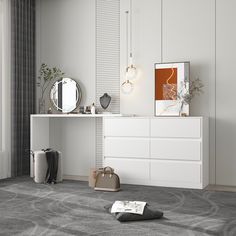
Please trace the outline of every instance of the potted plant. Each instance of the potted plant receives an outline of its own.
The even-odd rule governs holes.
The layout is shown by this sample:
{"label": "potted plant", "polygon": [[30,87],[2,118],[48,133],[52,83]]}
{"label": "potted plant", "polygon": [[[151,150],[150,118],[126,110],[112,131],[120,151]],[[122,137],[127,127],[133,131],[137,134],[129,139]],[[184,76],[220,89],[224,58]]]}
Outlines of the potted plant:
{"label": "potted plant", "polygon": [[193,98],[197,95],[201,95],[203,92],[203,88],[204,86],[201,80],[198,77],[189,81],[186,79],[185,78],[183,83],[182,81],[180,92],[178,92],[177,97],[181,104],[180,107],[179,114],[180,116],[185,115],[181,113],[184,105],[190,105],[191,102]]}
{"label": "potted plant", "polygon": [[60,69],[56,67],[50,68],[47,64],[43,63],[42,64],[39,71],[40,75],[38,76],[38,80],[37,84],[41,91],[39,101],[39,112],[40,114],[44,114],[45,112],[45,104],[44,95],[50,83],[55,80],[62,79],[64,75],[64,74]]}

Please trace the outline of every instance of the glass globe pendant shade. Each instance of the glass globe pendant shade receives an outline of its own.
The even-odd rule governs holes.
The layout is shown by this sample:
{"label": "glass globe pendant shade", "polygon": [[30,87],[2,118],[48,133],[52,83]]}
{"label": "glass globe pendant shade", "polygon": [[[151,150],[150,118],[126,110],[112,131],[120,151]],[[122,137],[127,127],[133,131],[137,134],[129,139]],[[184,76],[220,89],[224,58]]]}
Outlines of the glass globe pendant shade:
{"label": "glass globe pendant shade", "polygon": [[127,80],[123,82],[121,86],[121,89],[124,94],[130,94],[133,90],[134,86],[133,88],[133,83],[132,83],[128,80]]}
{"label": "glass globe pendant shade", "polygon": [[127,80],[131,80],[135,79],[135,78],[137,75],[137,71],[136,67],[132,64],[130,65],[126,68],[126,75],[125,75]]}

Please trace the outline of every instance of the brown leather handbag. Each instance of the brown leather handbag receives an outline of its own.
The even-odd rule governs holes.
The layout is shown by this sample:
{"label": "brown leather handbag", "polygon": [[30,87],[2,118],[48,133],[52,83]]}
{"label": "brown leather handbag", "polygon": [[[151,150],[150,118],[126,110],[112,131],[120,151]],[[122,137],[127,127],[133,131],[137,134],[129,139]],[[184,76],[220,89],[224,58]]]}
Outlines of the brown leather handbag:
{"label": "brown leather handbag", "polygon": [[106,167],[102,169],[101,168],[99,169],[96,177],[95,188],[94,188],[95,190],[108,191],[119,191],[120,189],[120,180],[118,175],[114,173],[114,169],[113,169],[110,167]]}

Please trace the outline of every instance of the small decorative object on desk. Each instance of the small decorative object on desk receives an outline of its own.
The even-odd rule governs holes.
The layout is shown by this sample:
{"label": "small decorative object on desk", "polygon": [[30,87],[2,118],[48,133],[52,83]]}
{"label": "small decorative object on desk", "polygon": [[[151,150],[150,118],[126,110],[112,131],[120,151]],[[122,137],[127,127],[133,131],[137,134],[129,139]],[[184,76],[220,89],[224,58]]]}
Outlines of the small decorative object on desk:
{"label": "small decorative object on desk", "polygon": [[180,112],[180,116],[185,117],[187,117],[187,113],[182,112],[181,114]]}
{"label": "small decorative object on desk", "polygon": [[50,106],[48,109],[48,114],[52,114],[52,108]]}
{"label": "small decorative object on desk", "polygon": [[80,114],[84,114],[84,107],[82,106],[79,107],[79,112]]}
{"label": "small decorative object on desk", "polygon": [[66,114],[78,114],[78,112],[76,111],[72,111],[68,113]]}
{"label": "small decorative object on desk", "polygon": [[91,107],[89,106],[84,106],[84,113],[87,114],[91,114]]}
{"label": "small decorative object on desk", "polygon": [[61,70],[56,67],[52,68],[50,68],[47,64],[43,63],[42,64],[40,68],[40,74],[38,77],[38,79],[37,86],[40,87],[41,91],[41,96],[39,99],[39,113],[42,114],[46,113],[45,110],[45,104],[44,95],[48,87],[51,83],[53,81],[57,79],[62,79],[64,74]]}
{"label": "small decorative object on desk", "polygon": [[95,114],[96,112],[95,104],[94,103],[92,104],[90,110],[91,108],[91,114]]}
{"label": "small decorative object on desk", "polygon": [[45,114],[46,113],[45,108],[45,100],[43,98],[39,98],[39,114]]}
{"label": "small decorative object on desk", "polygon": [[101,106],[105,111],[107,109],[111,101],[111,96],[110,96],[106,93],[104,93],[103,96],[100,97],[100,102]]}

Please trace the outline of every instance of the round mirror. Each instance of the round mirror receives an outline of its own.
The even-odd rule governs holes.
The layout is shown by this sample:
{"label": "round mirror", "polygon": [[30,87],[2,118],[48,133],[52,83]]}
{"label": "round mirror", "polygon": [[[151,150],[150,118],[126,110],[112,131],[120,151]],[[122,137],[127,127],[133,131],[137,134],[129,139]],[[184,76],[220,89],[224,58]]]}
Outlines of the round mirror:
{"label": "round mirror", "polygon": [[81,89],[78,83],[74,80],[70,78],[63,78],[61,79],[56,81],[53,85],[50,92],[50,99],[52,103],[56,110],[60,111],[63,113],[67,113],[71,112],[76,109],[79,105],[81,101],[82,94]]}

